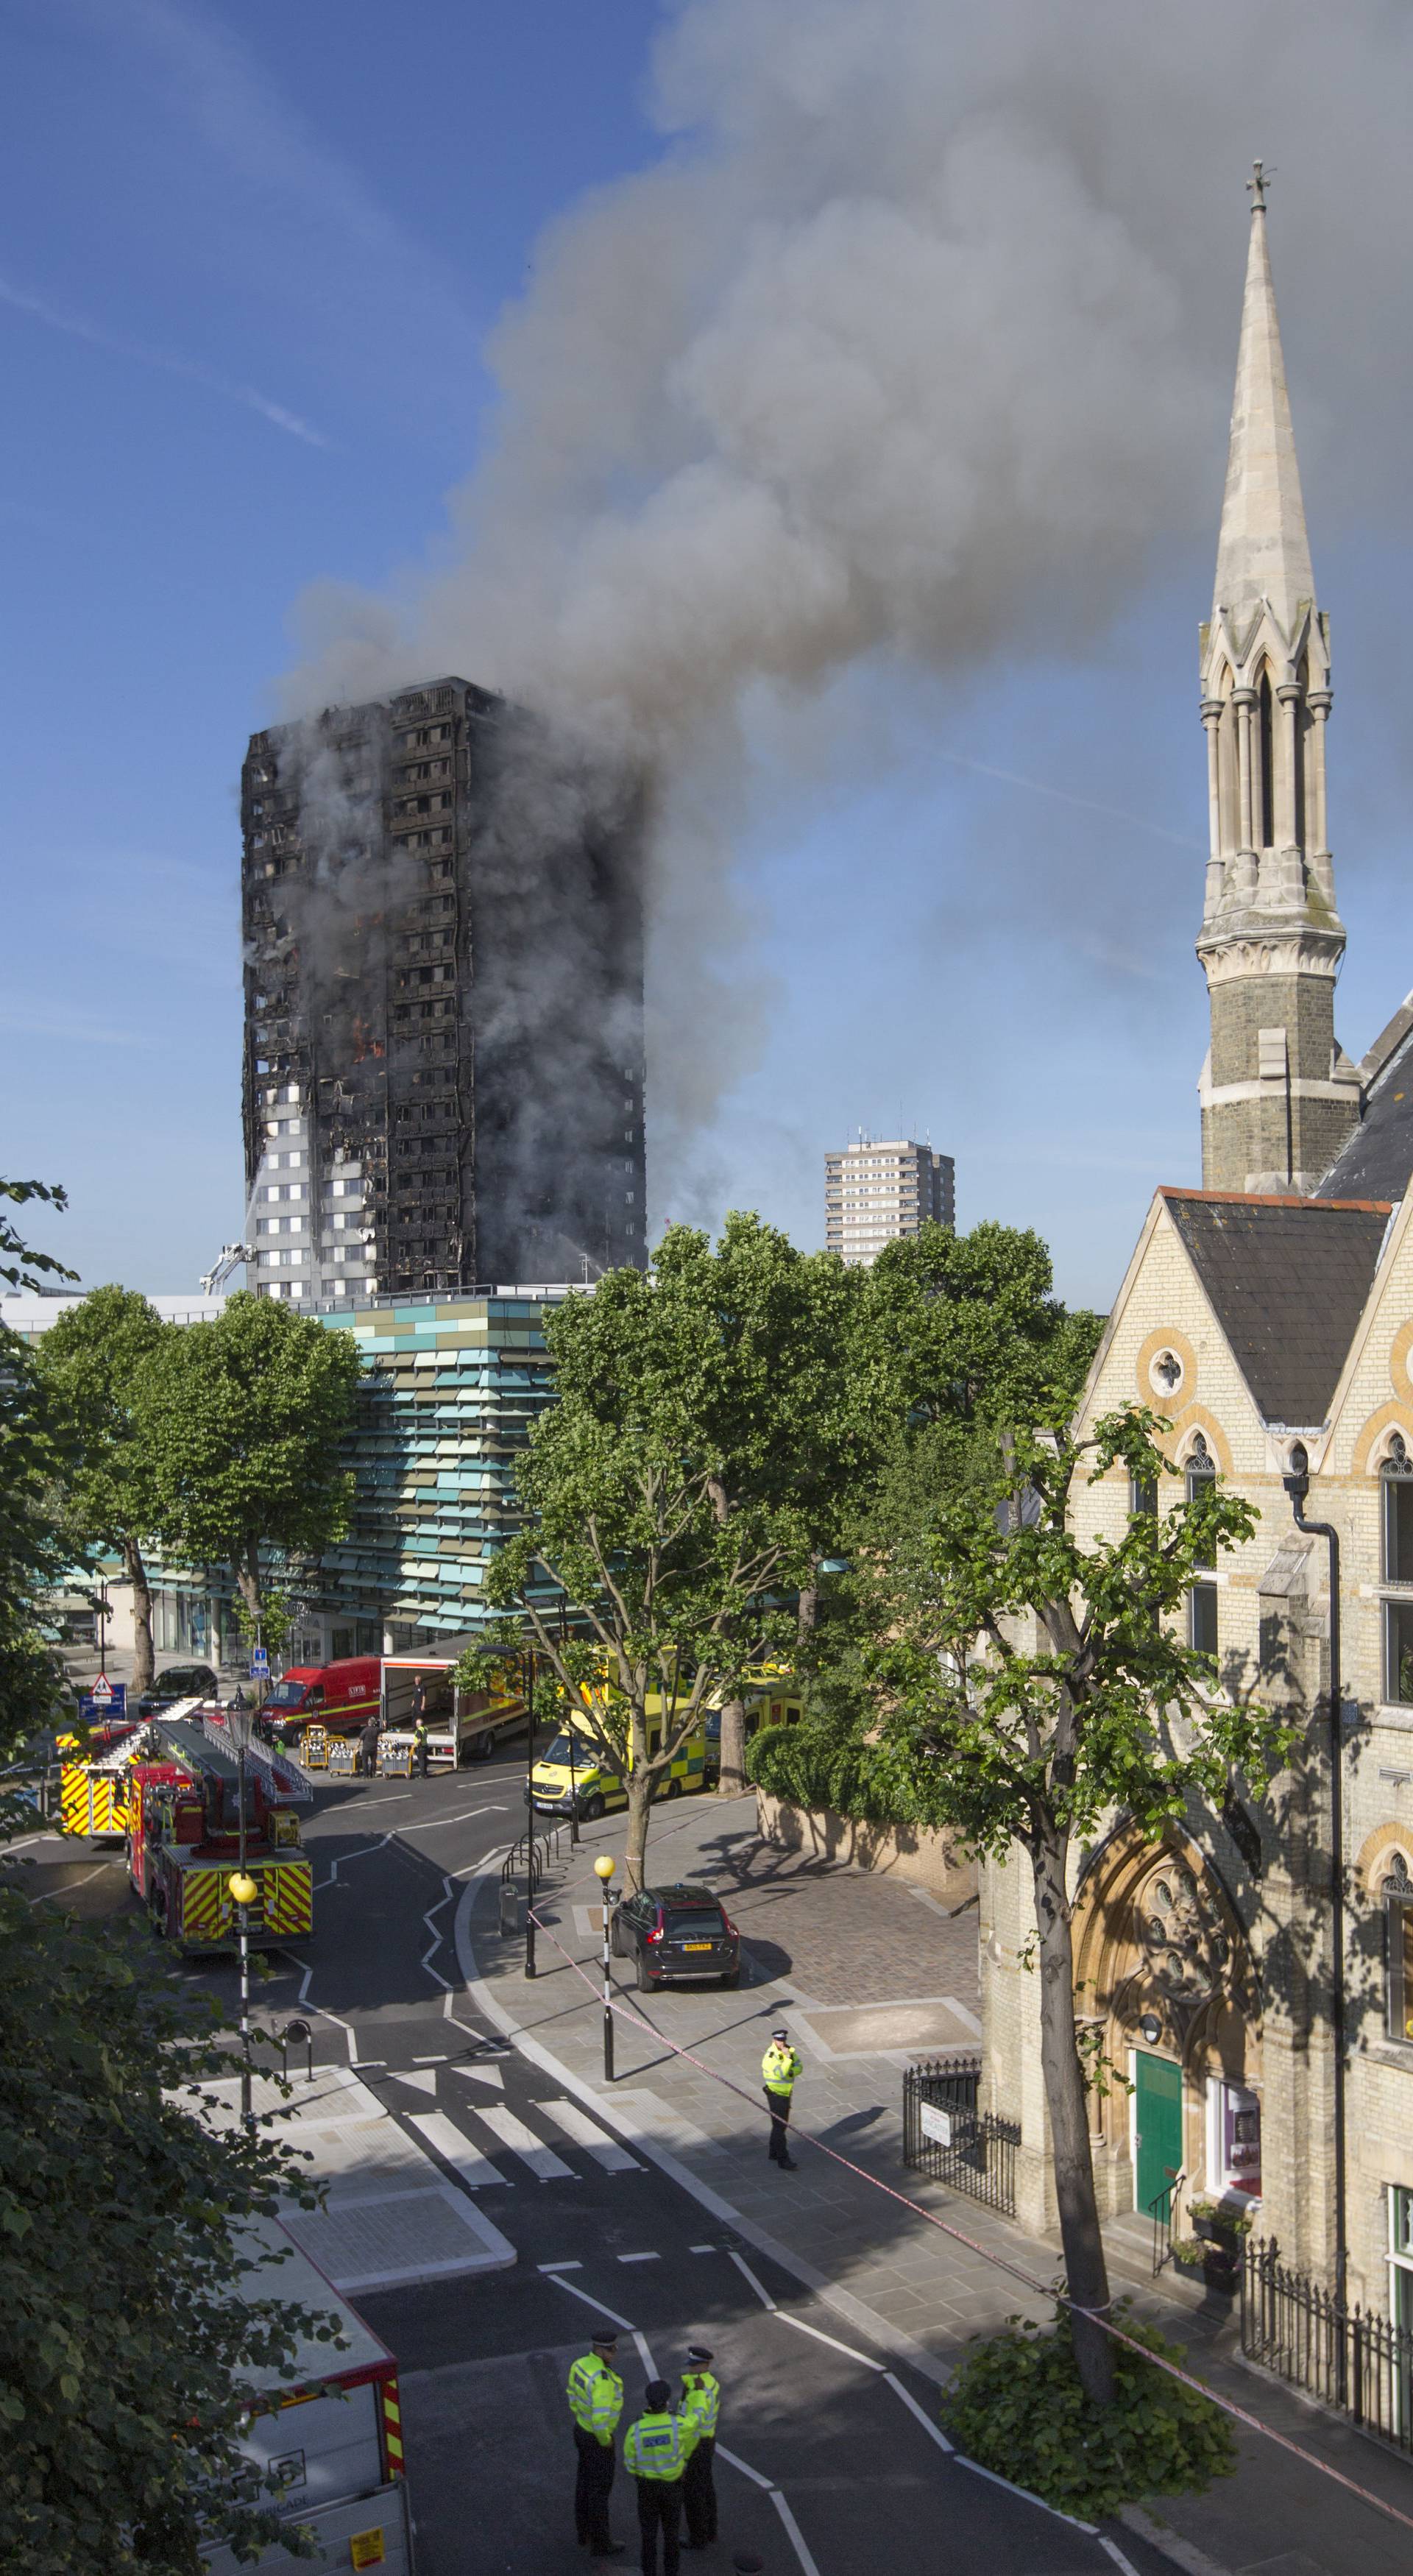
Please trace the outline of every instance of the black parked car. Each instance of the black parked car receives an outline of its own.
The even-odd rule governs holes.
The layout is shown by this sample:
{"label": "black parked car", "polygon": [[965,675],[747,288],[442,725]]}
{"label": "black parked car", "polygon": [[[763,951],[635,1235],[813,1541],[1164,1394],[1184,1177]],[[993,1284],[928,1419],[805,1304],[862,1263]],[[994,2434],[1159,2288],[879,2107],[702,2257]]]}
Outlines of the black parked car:
{"label": "black parked car", "polygon": [[203,1663],[190,1663],[171,1666],[156,1676],[152,1687],[141,1695],[138,1705],[139,1716],[146,1717],[178,1700],[195,1697],[216,1698],[218,1690],[218,1677],[213,1668]]}
{"label": "black parked car", "polygon": [[740,1983],[740,1935],[718,1899],[708,1891],[685,1883],[647,1889],[621,1900],[611,1920],[610,1945],[615,1956],[635,1958],[637,1989],[645,1992],[669,1982],[716,1981],[734,1990]]}

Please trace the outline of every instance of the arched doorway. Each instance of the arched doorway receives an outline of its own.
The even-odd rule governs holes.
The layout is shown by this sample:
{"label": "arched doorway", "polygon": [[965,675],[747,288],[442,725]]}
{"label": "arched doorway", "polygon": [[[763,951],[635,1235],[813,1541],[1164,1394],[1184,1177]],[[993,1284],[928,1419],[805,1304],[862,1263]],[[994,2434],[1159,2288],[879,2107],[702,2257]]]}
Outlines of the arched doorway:
{"label": "arched doorway", "polygon": [[1075,1913],[1076,2011],[1095,2076],[1091,2097],[1097,2160],[1109,2169],[1106,2198],[1111,2209],[1153,2210],[1181,2177],[1187,2191],[1254,2200],[1260,2192],[1261,2037],[1259,1988],[1245,1931],[1211,1863],[1188,1836],[1172,1827],[1156,1845],[1123,1828],[1095,1853],[1077,1891]]}

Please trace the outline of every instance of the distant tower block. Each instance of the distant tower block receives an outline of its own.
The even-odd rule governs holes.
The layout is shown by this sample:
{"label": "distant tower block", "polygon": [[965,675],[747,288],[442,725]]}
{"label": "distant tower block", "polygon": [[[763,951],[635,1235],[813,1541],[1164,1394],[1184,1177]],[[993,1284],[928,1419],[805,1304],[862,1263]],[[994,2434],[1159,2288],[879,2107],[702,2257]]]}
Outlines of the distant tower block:
{"label": "distant tower block", "polygon": [[952,1228],[955,1222],[954,1159],[910,1140],[872,1141],[862,1137],[855,1145],[826,1156],[826,1248],[850,1263],[871,1263],[886,1242],[917,1234],[922,1223],[930,1220]]}
{"label": "distant tower block", "polygon": [[1346,939],[1336,905],[1326,814],[1325,726],[1331,703],[1329,623],[1317,606],[1268,254],[1265,178],[1255,164],[1249,254],[1212,616],[1201,632],[1202,717],[1208,742],[1210,852],[1198,953],[1209,987],[1211,1047],[1200,1081],[1204,1186],[1253,1193],[1311,1192],[1360,1119],[1360,1081],[1333,1036],[1334,985]]}

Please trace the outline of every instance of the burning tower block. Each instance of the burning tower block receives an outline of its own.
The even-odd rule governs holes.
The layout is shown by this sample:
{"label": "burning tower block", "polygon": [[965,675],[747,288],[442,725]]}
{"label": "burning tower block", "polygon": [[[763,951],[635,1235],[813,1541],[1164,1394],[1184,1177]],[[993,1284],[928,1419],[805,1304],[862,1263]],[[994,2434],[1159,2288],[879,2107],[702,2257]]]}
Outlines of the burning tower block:
{"label": "burning tower block", "polygon": [[243,772],[244,1119],[252,1282],[260,1292],[328,1306],[391,1293],[444,1294],[499,1282],[574,1281],[645,1259],[640,785],[485,691],[451,678],[252,736]]}

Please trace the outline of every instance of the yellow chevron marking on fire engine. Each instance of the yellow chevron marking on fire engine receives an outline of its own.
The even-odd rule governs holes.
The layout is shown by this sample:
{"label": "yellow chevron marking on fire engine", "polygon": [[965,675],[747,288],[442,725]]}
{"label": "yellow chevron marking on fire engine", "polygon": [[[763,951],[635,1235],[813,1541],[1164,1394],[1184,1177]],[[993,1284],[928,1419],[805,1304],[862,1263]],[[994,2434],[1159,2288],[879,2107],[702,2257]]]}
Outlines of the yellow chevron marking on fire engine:
{"label": "yellow chevron marking on fire engine", "polygon": [[270,1930],[291,1938],[312,1931],[312,1870],[308,1861],[300,1857],[269,1865],[260,1874],[266,1924]]}
{"label": "yellow chevron marking on fire engine", "polygon": [[61,1772],[61,1827],[64,1832],[85,1834],[89,1831],[88,1820],[90,1804],[89,1793],[90,1784],[86,1772],[78,1766],[64,1765]]}
{"label": "yellow chevron marking on fire engine", "polygon": [[182,1874],[183,1903],[181,1937],[189,1941],[195,1939],[210,1941],[218,1937],[221,1926],[221,1873],[213,1868],[205,1870],[188,1870]]}

